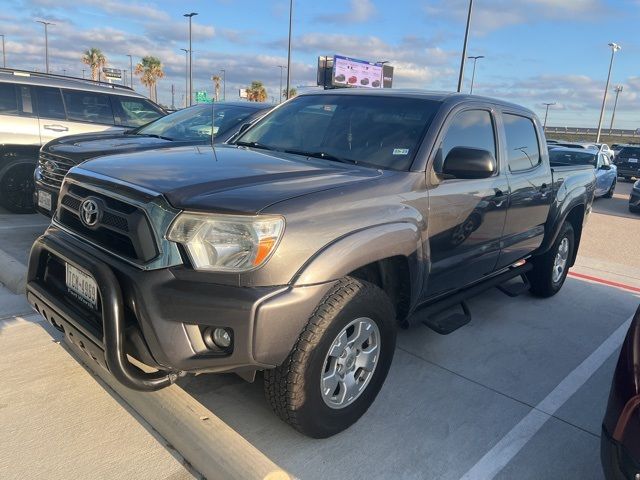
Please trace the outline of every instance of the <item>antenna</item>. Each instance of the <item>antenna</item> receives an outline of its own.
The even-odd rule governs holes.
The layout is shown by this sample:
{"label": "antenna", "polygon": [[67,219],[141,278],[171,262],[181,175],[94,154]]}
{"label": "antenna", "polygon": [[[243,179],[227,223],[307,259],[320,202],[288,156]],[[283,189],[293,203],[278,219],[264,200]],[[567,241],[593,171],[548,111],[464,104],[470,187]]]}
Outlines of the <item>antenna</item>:
{"label": "antenna", "polygon": [[211,106],[212,104],[211,111],[212,118],[211,127],[211,145],[213,152],[214,159],[217,163],[217,154],[215,150],[215,97],[211,99]]}

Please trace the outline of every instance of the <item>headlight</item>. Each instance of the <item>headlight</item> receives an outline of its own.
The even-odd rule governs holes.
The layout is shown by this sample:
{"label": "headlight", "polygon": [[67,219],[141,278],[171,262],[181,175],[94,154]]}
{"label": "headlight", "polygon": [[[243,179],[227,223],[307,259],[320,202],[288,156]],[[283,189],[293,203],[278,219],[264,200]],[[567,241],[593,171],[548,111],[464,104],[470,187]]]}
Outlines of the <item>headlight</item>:
{"label": "headlight", "polygon": [[274,216],[251,216],[219,215],[192,213],[182,213],[174,221],[167,231],[167,239],[183,245],[195,269],[211,271],[242,272],[257,268],[265,262],[273,252],[284,230],[284,218]]}

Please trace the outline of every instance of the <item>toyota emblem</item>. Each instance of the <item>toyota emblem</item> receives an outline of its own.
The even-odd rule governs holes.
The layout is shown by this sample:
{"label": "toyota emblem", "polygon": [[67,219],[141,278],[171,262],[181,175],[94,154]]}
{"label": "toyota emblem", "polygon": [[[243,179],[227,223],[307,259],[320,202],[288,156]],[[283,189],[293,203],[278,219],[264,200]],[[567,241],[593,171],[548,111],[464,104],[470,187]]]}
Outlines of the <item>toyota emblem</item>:
{"label": "toyota emblem", "polygon": [[49,160],[44,163],[44,169],[49,172],[53,172],[58,168],[58,164],[56,162]]}
{"label": "toyota emblem", "polygon": [[86,226],[91,227],[96,225],[100,219],[101,213],[101,209],[98,202],[92,198],[88,198],[81,203],[80,210],[80,217],[82,221]]}

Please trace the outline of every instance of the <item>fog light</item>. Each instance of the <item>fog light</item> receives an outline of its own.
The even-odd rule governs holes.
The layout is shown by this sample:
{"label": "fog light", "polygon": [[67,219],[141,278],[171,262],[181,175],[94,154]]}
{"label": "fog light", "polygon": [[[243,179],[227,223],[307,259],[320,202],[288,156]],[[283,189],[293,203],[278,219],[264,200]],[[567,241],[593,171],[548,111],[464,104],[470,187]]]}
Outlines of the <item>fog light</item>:
{"label": "fog light", "polygon": [[231,335],[226,329],[222,328],[215,328],[213,332],[213,340],[216,345],[222,349],[228,349],[231,345]]}

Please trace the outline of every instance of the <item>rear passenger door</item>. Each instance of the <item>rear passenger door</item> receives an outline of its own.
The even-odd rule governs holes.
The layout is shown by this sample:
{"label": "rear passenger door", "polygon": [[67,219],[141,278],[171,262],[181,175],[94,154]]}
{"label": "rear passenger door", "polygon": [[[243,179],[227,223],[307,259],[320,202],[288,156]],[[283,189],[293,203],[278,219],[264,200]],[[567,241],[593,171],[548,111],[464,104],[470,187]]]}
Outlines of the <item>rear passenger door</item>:
{"label": "rear passenger door", "polygon": [[503,151],[507,166],[507,173],[510,187],[509,206],[502,242],[502,248],[497,268],[505,267],[528,255],[540,246],[544,238],[545,226],[553,197],[551,172],[549,167],[548,154],[541,142],[542,135],[539,125],[524,113],[503,111],[501,117]]}
{"label": "rear passenger door", "polygon": [[8,83],[0,83],[0,136],[3,144],[18,145],[40,145],[40,140],[38,120],[34,108],[30,86]]}
{"label": "rear passenger door", "polygon": [[[507,211],[508,185],[501,163],[498,146],[496,125],[492,111],[488,108],[473,108],[454,112],[445,123],[438,145],[438,149],[427,170],[427,180],[429,199],[428,229],[431,267],[428,273],[427,284],[423,299],[435,296],[464,286],[481,278],[494,270],[500,251],[500,244]],[[490,178],[472,179],[457,178],[442,173],[445,159],[454,147],[467,147],[487,151],[498,161],[495,173]]]}

